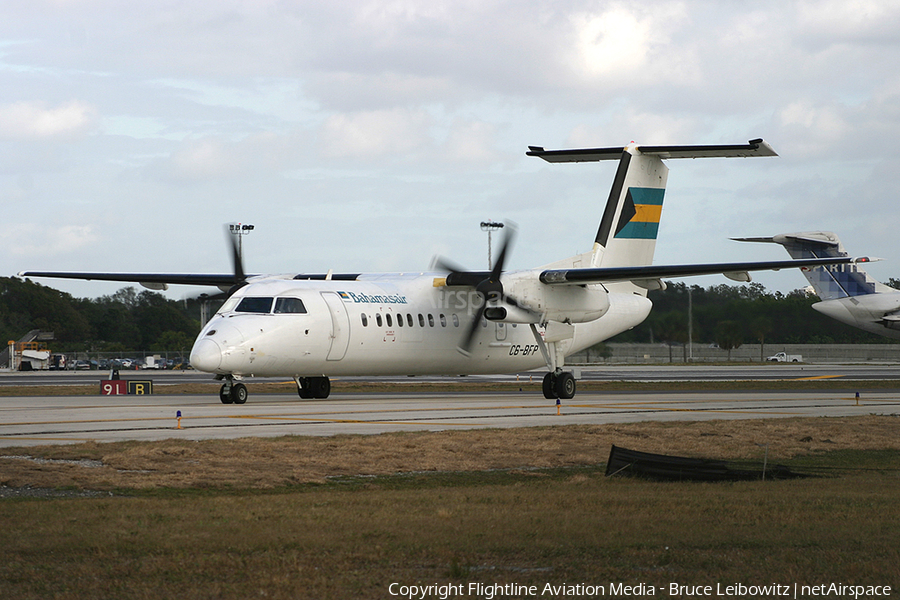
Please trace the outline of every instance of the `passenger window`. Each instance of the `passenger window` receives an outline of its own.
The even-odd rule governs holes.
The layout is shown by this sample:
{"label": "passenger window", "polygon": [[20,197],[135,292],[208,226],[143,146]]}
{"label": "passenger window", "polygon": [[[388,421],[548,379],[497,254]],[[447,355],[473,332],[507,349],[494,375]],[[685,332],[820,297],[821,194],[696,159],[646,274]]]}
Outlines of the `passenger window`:
{"label": "passenger window", "polygon": [[276,298],[274,313],[279,314],[284,314],[288,313],[297,314],[306,314],[307,312],[303,303],[299,298],[285,297],[280,298]]}
{"label": "passenger window", "polygon": [[271,311],[273,299],[272,297],[244,297],[240,302],[235,310],[237,312],[252,313],[267,314]]}
{"label": "passenger window", "polygon": [[386,314],[385,316],[387,325],[388,327],[392,327],[392,318],[391,314]]}
{"label": "passenger window", "polygon": [[434,327],[435,324],[434,319],[432,314],[428,314],[427,317],[428,317],[428,321],[429,327]]}
{"label": "passenger window", "polygon": [[403,316],[402,314],[398,314],[397,317],[397,323],[398,327],[403,327],[404,323]]}
{"label": "passenger window", "polygon": [[425,327],[425,322],[423,314],[419,313],[418,316],[418,322],[420,327]]}
{"label": "passenger window", "polygon": [[365,313],[361,313],[361,320],[363,327],[367,327],[368,323],[367,315]]}
{"label": "passenger window", "polygon": [[380,313],[376,313],[376,323],[378,327],[382,327],[383,326],[382,317]]}
{"label": "passenger window", "polygon": [[452,320],[454,327],[459,327],[459,319],[458,315],[454,313],[453,315],[452,313]]}
{"label": "passenger window", "polygon": [[444,327],[446,327],[447,321],[446,323],[446,318],[444,314],[440,314],[439,317],[441,326]]}
{"label": "passenger window", "polygon": [[413,326],[413,318],[411,314],[407,314],[406,317],[408,326],[411,327]]}

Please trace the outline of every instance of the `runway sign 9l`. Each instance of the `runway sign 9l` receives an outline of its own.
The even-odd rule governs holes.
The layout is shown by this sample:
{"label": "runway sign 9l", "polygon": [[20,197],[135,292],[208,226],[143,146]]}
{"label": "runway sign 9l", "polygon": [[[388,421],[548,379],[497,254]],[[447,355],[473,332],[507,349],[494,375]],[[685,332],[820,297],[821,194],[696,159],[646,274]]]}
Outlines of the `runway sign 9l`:
{"label": "runway sign 9l", "polygon": [[100,391],[101,395],[152,395],[152,380],[105,380],[100,382]]}

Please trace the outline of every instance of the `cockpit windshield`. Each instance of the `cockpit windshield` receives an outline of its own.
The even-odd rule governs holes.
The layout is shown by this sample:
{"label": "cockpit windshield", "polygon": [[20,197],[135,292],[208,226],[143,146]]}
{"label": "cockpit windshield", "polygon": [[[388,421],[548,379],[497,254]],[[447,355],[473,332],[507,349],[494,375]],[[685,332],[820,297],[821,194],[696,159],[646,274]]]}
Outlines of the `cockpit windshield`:
{"label": "cockpit windshield", "polygon": [[218,312],[220,314],[225,314],[232,311],[240,313],[267,314],[306,314],[307,311],[304,304],[301,299],[294,297],[249,297],[238,298],[232,297],[226,301]]}
{"label": "cockpit windshield", "polygon": [[293,314],[301,313],[305,314],[307,311],[303,303],[299,298],[287,297],[280,297],[275,300],[274,314],[278,314],[295,313]]}
{"label": "cockpit windshield", "polygon": [[272,297],[244,297],[235,309],[235,312],[268,314],[271,310],[273,299]]}

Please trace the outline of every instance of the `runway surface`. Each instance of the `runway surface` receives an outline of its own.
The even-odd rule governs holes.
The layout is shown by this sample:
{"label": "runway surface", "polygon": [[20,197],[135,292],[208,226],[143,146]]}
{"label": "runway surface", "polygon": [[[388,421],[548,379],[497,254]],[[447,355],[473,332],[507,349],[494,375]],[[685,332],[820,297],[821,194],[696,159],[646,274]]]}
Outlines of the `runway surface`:
{"label": "runway surface", "polygon": [[[300,400],[295,394],[253,395],[246,405],[222,405],[216,396],[100,396],[0,397],[0,447],[135,440],[235,438],[257,436],[363,434],[411,430],[435,430],[613,423],[617,422],[768,418],[881,414],[900,415],[900,393],[863,392],[859,400],[850,392],[723,392],[637,393],[580,392],[576,398],[557,406],[539,393],[419,393],[403,392],[390,394],[337,394],[326,400]],[[182,414],[179,430],[176,414]]]}
{"label": "runway surface", "polygon": [[[842,364],[770,363],[747,365],[677,364],[573,366],[581,372],[581,379],[588,381],[749,381],[823,378],[849,380],[880,380],[900,378],[900,364]],[[44,371],[27,373],[13,372],[0,372],[0,386],[15,385],[82,385],[108,378],[109,371]],[[120,371],[122,379],[150,379],[159,384],[211,382],[212,375],[196,371],[143,371]],[[514,381],[516,374],[461,377],[453,376],[341,377],[343,381],[420,382],[473,380]],[[520,378],[542,378],[544,369],[518,374]],[[255,378],[250,381],[285,381],[285,378]]]}

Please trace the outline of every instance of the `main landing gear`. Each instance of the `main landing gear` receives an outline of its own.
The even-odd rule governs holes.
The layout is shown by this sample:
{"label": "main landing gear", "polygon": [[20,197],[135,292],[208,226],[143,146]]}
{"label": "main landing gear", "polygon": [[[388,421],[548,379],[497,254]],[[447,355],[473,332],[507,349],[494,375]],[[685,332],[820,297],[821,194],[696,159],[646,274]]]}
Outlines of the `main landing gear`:
{"label": "main landing gear", "polygon": [[[298,393],[301,398],[308,399],[316,398],[319,399],[324,399],[329,396],[331,387],[329,377],[294,377],[298,387]],[[220,399],[223,404],[242,404],[246,403],[249,394],[246,386],[240,382],[235,382],[234,377],[228,375],[220,389],[219,395]]]}
{"label": "main landing gear", "polygon": [[570,372],[556,371],[558,372],[550,372],[545,375],[542,386],[544,397],[548,399],[570,399],[575,396],[576,388],[576,381],[574,375]]}
{"label": "main landing gear", "polygon": [[245,384],[238,382],[234,382],[233,377],[227,377],[219,392],[220,399],[223,404],[242,404],[246,403],[249,394]]}
{"label": "main landing gear", "polygon": [[329,396],[331,387],[329,377],[294,377],[298,387],[298,394],[300,398],[307,399],[317,398],[318,399],[324,399]]}
{"label": "main landing gear", "polygon": [[543,380],[542,387],[543,394],[546,399],[570,399],[574,397],[576,392],[576,381],[573,373],[561,370],[564,363],[564,353],[558,342],[572,337],[575,329],[570,325],[566,326],[559,324],[555,335],[551,337],[549,328],[544,328],[547,334],[546,338],[539,333],[535,325],[531,323],[530,327],[536,342],[541,351],[549,369]]}

